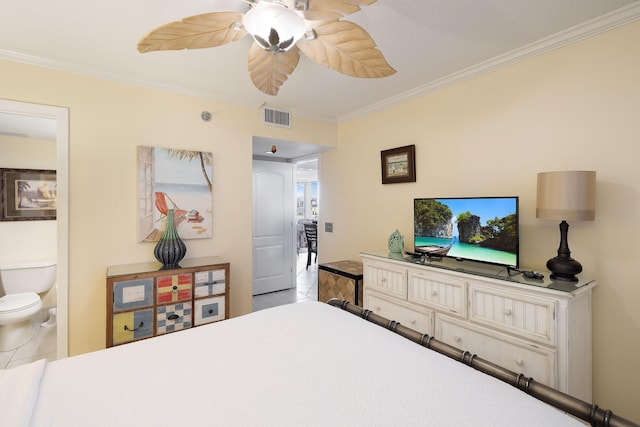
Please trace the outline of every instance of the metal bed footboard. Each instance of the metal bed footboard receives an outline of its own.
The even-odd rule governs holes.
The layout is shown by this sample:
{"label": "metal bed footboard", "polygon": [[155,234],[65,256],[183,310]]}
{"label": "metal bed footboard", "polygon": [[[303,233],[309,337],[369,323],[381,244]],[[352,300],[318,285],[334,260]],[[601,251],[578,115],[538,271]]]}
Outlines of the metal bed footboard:
{"label": "metal bed footboard", "polygon": [[537,382],[521,373],[516,373],[479,357],[476,355],[449,345],[426,334],[422,334],[399,323],[376,314],[371,311],[337,298],[333,298],[326,303],[361,317],[366,320],[390,330],[420,345],[463,363],[475,369],[509,384],[538,399],[589,423],[595,427],[640,427],[638,424],[616,415],[612,411],[601,409],[596,405],[584,401]]}

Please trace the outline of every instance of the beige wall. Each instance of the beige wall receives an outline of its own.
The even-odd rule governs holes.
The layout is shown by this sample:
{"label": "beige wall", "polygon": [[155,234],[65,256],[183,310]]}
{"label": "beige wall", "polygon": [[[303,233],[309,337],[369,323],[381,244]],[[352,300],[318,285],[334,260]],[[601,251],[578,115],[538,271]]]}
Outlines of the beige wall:
{"label": "beige wall", "polygon": [[[597,170],[597,217],[595,222],[570,223],[569,242],[572,254],[586,268],[583,277],[594,277],[600,282],[594,293],[593,312],[594,399],[599,405],[640,422],[637,386],[640,381],[640,371],[636,366],[640,349],[640,287],[636,281],[640,251],[636,238],[640,233],[640,118],[640,21],[633,24],[470,81],[453,86],[367,117],[340,124],[338,149],[322,154],[320,175],[322,208],[320,222],[334,222],[334,233],[320,233],[320,262],[357,258],[360,250],[386,249],[387,237],[397,228],[405,237],[405,245],[410,249],[412,236],[412,203],[414,197],[520,195],[521,262],[524,267],[545,270],[545,260],[556,255],[559,241],[558,223],[535,219],[536,172],[556,170]],[[416,144],[417,183],[381,185],[380,150],[409,144]]]}
{"label": "beige wall", "polygon": [[[43,260],[56,259],[57,237],[57,225],[55,219],[45,221],[0,221],[0,264]],[[39,140],[21,137],[10,137],[0,135],[0,168],[23,169],[37,169],[56,170],[56,146],[55,141]]]}
{"label": "beige wall", "polygon": [[[186,240],[187,257],[217,255],[231,262],[231,286],[230,315],[237,316],[251,311],[251,253],[252,135],[331,146],[336,144],[336,124],[311,121],[296,115],[294,129],[263,126],[259,108],[226,104],[199,98],[175,94],[0,60],[0,92],[3,98],[34,103],[68,107],[70,120],[69,165],[70,186],[69,331],[69,355],[105,348],[105,275],[107,266],[153,261],[153,243],[137,243],[136,238],[136,146],[141,145],[208,151],[213,152],[213,205],[214,218],[213,239]],[[211,111],[213,119],[208,123],[201,120],[200,115],[203,110]]]}

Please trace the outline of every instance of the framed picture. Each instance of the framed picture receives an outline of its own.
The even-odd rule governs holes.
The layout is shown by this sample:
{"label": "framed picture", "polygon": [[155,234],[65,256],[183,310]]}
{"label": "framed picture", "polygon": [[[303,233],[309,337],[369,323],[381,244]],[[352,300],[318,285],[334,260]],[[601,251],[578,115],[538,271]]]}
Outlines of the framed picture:
{"label": "framed picture", "polygon": [[415,163],[415,145],[405,146],[381,151],[381,158],[382,180],[382,184],[409,182],[416,182]]}
{"label": "framed picture", "polygon": [[57,181],[56,183],[56,170],[15,169],[1,168],[0,173],[0,221],[41,220],[56,220]]}
{"label": "framed picture", "polygon": [[163,234],[166,224],[166,217],[169,209],[173,209],[176,228],[181,240],[212,238],[213,220],[213,156],[211,152],[206,152],[158,147],[137,146],[138,170],[137,178],[138,196],[138,241],[143,242],[157,242]]}

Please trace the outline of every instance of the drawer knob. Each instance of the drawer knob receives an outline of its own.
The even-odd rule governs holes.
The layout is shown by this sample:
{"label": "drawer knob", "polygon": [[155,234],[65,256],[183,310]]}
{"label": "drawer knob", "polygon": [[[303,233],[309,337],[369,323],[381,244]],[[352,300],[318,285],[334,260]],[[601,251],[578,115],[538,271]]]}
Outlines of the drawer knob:
{"label": "drawer knob", "polygon": [[506,309],[505,308],[504,313],[506,316],[511,316],[512,312],[511,309]]}
{"label": "drawer knob", "polygon": [[438,294],[439,293],[435,290],[432,290],[431,293],[432,296],[437,296]]}
{"label": "drawer knob", "polygon": [[379,311],[381,310],[381,307],[380,306],[376,306],[375,305],[374,310]]}
{"label": "drawer knob", "polygon": [[454,341],[458,343],[462,341],[460,340],[463,339],[459,336],[454,336]]}
{"label": "drawer knob", "polygon": [[525,363],[524,362],[523,359],[519,358],[518,357],[515,361],[516,365],[521,366]]}
{"label": "drawer knob", "polygon": [[413,325],[417,324],[416,323],[416,320],[410,320],[410,324]]}
{"label": "drawer knob", "polygon": [[384,276],[381,280],[382,283],[385,283],[387,280],[386,276],[385,278]]}

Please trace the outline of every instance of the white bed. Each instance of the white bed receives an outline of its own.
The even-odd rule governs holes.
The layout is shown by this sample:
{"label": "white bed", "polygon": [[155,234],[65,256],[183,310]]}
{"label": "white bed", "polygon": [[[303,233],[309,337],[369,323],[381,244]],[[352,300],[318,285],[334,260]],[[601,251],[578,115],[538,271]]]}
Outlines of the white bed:
{"label": "white bed", "polygon": [[0,378],[0,389],[9,403],[0,415],[0,425],[31,426],[324,426],[585,426],[582,422],[496,379],[420,346],[385,329],[324,303],[309,302],[283,306],[201,327],[48,363],[43,361],[6,371]]}

